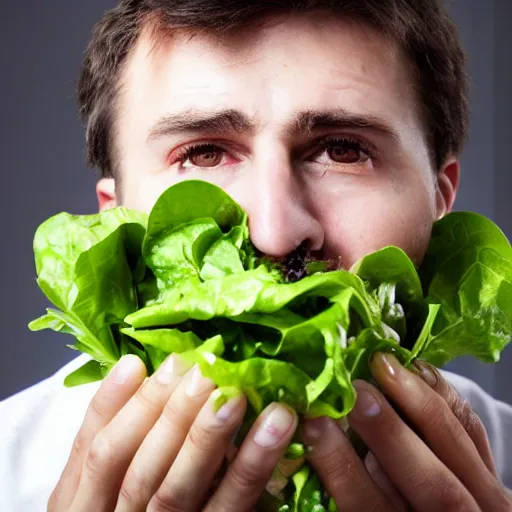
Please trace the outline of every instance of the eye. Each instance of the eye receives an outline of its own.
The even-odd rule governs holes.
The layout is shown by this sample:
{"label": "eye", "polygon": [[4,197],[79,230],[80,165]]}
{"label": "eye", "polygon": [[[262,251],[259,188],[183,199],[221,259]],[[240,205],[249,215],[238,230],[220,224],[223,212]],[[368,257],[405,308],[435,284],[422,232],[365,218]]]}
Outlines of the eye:
{"label": "eye", "polygon": [[[371,150],[365,142],[353,138],[336,136],[330,136],[320,140],[320,150],[316,151],[315,158],[321,163],[327,165],[339,164],[342,165],[351,165],[360,164],[366,162],[372,158]],[[194,168],[205,169],[210,169],[218,167],[222,164],[224,159],[228,157],[226,150],[218,145],[210,142],[204,142],[182,147],[171,159],[171,164],[178,163],[182,169]]]}
{"label": "eye", "polygon": [[324,152],[327,156],[327,161],[322,161],[321,163],[329,164],[334,163],[347,165],[354,164],[363,163],[371,159],[370,150],[364,142],[355,139],[343,137],[327,137],[320,142],[321,151],[316,154],[321,156]]}
{"label": "eye", "polygon": [[[189,166],[204,168],[210,168],[218,166],[222,161],[225,150],[217,145],[210,143],[202,143],[200,144],[192,145],[183,148],[173,160],[180,163],[183,168],[191,167]],[[187,165],[188,163],[192,165]]]}

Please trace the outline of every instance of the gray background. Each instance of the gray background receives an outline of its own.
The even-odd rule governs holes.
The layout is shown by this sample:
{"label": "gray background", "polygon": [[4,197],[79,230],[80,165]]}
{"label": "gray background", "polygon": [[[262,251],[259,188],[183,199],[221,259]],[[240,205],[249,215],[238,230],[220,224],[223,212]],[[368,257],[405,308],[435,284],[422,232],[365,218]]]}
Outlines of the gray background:
{"label": "gray background", "polygon": [[[1,176],[0,217],[3,221],[0,261],[1,326],[0,345],[0,400],[48,376],[77,354],[64,346],[73,340],[52,332],[30,333],[26,326],[29,321],[41,315],[48,304],[35,282],[32,246],[33,235],[38,225],[48,217],[62,211],[82,214],[95,212],[94,173],[85,167],[83,136],[74,99],[74,84],[91,28],[104,11],[115,5],[115,0],[0,0],[0,162]],[[508,168],[512,112],[512,60],[509,53],[512,41],[509,23],[512,18],[512,0],[454,0],[452,8],[470,59],[470,70],[474,84],[472,100],[472,125],[470,141],[463,158],[463,178],[456,209],[477,211],[493,219],[512,238],[512,209],[509,204],[512,176]],[[512,347],[508,347],[500,365],[485,365],[468,358],[455,361],[448,368],[474,379],[494,396],[512,403]]]}

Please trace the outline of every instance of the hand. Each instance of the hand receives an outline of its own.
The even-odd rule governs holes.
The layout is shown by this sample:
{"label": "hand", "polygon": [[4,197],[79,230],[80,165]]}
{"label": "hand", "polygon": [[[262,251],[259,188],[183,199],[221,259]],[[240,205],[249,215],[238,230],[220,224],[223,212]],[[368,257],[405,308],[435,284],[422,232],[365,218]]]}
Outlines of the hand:
{"label": "hand", "polygon": [[244,396],[234,397],[215,412],[215,393],[213,383],[201,376],[197,367],[188,370],[177,356],[169,357],[154,375],[146,379],[145,365],[136,356],[125,356],[107,377],[91,402],[64,471],[48,505],[49,512],[71,512],[200,511],[249,511],[259,498],[271,476],[273,470],[289,443],[297,425],[296,414],[281,405],[272,404],[260,415],[215,489],[211,486],[225,458],[232,439],[244,416],[246,401]]}
{"label": "hand", "polygon": [[[306,443],[311,447],[309,460],[318,473],[329,493],[343,512],[362,511],[390,511],[413,510],[419,512],[511,512],[512,498],[498,479],[486,433],[479,419],[469,406],[434,368],[423,363],[418,366],[423,379],[401,366],[392,355],[377,354],[371,362],[371,370],[382,392],[366,382],[357,381],[355,385],[358,395],[355,408],[349,415],[349,424],[371,451],[363,462],[356,454],[347,437],[332,420],[321,418],[307,422],[304,431]],[[394,409],[387,400],[394,404]]]}

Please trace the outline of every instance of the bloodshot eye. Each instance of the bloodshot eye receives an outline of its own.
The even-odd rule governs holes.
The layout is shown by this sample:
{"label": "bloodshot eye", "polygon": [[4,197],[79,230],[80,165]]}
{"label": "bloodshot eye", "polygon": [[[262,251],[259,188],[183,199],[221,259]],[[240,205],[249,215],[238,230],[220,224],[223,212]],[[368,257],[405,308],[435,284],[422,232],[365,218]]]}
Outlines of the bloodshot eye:
{"label": "bloodshot eye", "polygon": [[195,167],[209,168],[218,166],[222,160],[224,150],[217,145],[209,143],[205,144],[204,143],[186,147],[181,155],[176,159],[183,165],[188,161]]}

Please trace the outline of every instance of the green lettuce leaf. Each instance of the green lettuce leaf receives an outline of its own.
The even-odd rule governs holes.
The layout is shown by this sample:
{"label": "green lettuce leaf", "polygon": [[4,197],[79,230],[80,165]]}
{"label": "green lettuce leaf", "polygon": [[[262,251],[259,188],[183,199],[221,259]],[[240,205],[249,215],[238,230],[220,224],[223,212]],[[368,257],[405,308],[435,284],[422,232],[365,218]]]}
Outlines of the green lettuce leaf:
{"label": "green lettuce leaf", "polygon": [[67,387],[72,387],[102,380],[106,375],[107,373],[102,365],[97,361],[91,360],[86,363],[78,369],[73,372],[66,377],[64,382]]}
{"label": "green lettuce leaf", "polygon": [[75,335],[77,342],[74,348],[90,355],[101,364],[109,368],[116,363],[119,357],[119,350],[111,329],[111,325],[123,323],[126,315],[137,309],[137,298],[133,275],[141,272],[141,246],[145,231],[145,215],[122,208],[118,208],[89,216],[74,216],[63,213],[51,218],[40,226],[35,235],[34,246],[38,285],[59,310],[48,310],[47,315],[31,323],[29,327],[33,330],[48,328]]}
{"label": "green lettuce leaf", "polygon": [[460,355],[473,355],[486,362],[498,362],[501,353],[510,340],[512,333],[512,250],[506,237],[492,221],[474,213],[458,212],[449,215],[435,224],[430,245],[420,271],[428,303],[441,305],[431,332],[432,338],[421,354],[422,358],[440,367]]}
{"label": "green lettuce leaf", "polygon": [[[407,367],[418,357],[439,366],[461,355],[471,355],[495,363],[512,336],[512,247],[501,231],[489,220],[474,213],[452,213],[434,225],[431,243],[419,270],[399,247],[386,247],[361,259],[349,270],[326,271],[326,262],[307,262],[307,276],[296,282],[287,282],[280,264],[258,254],[251,242],[246,213],[230,196],[214,185],[199,181],[184,181],[164,191],[148,216],[121,207],[91,216],[58,215],[45,222],[36,232],[34,247],[38,284],[55,308],[29,325],[32,330],[49,329],[71,335],[77,340],[73,348],[94,358],[66,378],[65,385],[72,386],[103,379],[118,359],[127,353],[139,355],[152,375],[170,353],[179,353],[188,363],[195,364],[222,390],[245,393],[250,406],[239,436],[244,436],[259,413],[273,401],[285,402],[303,417],[329,416],[340,420],[355,406],[354,379],[372,380],[369,363],[374,352],[391,352]],[[279,496],[264,495],[264,502],[272,512],[336,510],[313,470],[306,464],[299,465]]]}

